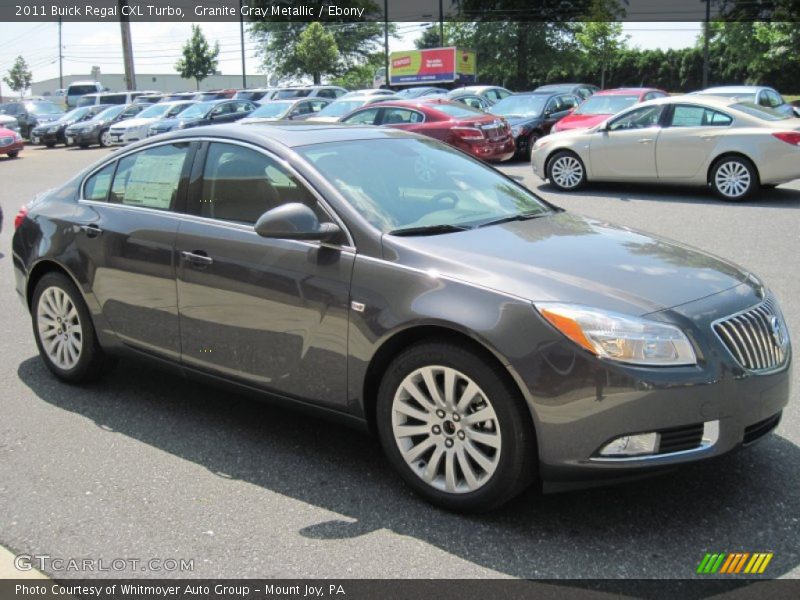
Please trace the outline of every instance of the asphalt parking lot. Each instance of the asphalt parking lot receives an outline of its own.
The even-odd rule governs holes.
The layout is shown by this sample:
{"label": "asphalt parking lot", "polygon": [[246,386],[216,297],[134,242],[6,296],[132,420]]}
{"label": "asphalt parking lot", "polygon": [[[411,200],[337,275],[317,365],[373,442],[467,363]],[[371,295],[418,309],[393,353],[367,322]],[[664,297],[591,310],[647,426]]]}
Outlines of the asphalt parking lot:
{"label": "asphalt parking lot", "polygon": [[[102,150],[26,148],[18,160],[0,158],[1,203],[6,217],[0,239],[0,495],[0,543],[15,552],[65,558],[193,560],[192,572],[120,571],[49,574],[64,576],[146,576],[331,578],[368,577],[472,578],[485,577],[560,578],[690,578],[705,552],[775,552],[767,576],[800,577],[800,384],[800,369],[794,369],[794,394],[778,432],[750,449],[668,475],[624,485],[545,496],[530,491],[495,513],[467,518],[443,512],[417,499],[390,469],[376,441],[335,424],[178,379],[149,366],[125,362],[100,383],[82,389],[58,383],[38,359],[27,314],[14,292],[9,245],[17,207],[110,151]],[[733,205],[720,202],[702,190],[602,184],[574,194],[559,194],[532,175],[527,164],[514,163],[501,168],[568,210],[673,238],[735,261],[759,274],[779,297],[796,345],[800,339],[800,181],[761,193],[755,201]]]}

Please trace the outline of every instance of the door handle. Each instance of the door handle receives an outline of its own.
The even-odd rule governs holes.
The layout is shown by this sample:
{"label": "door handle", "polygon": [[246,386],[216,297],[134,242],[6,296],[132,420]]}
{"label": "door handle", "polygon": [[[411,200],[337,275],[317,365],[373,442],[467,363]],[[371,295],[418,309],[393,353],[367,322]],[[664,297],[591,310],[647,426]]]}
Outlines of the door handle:
{"label": "door handle", "polygon": [[97,225],[92,223],[93,224],[80,225],[80,229],[86,234],[88,238],[94,238],[102,234],[103,230]]}
{"label": "door handle", "polygon": [[700,135],[701,139],[706,140],[711,140],[716,139],[717,135],[715,134],[708,134],[704,135]]}
{"label": "door handle", "polygon": [[642,138],[638,140],[638,143],[647,144],[652,142],[653,140],[653,138]]}
{"label": "door handle", "polygon": [[194,266],[199,267],[204,267],[213,264],[213,259],[207,255],[203,250],[197,250],[193,251],[181,251],[181,257]]}

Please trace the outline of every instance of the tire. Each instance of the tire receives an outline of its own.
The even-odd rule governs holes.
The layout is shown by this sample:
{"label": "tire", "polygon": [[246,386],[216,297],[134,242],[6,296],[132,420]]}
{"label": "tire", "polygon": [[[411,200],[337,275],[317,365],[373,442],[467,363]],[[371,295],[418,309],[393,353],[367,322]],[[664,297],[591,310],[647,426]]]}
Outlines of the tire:
{"label": "tire", "polygon": [[727,156],[717,161],[712,168],[709,179],[709,184],[717,196],[723,200],[733,202],[745,200],[750,197],[758,190],[760,186],[758,173],[754,165],[749,159],[739,156]]}
{"label": "tire", "polygon": [[18,149],[7,153],[8,157],[13,158],[14,158],[18,157],[19,153]]}
{"label": "tire", "polygon": [[80,148],[85,149],[90,147],[90,144],[86,143],[80,143],[79,146]]}
{"label": "tire", "polygon": [[44,145],[48,148],[54,148],[56,144],[53,142],[48,142]]}
{"label": "tire", "polygon": [[112,143],[110,135],[110,130],[107,129],[101,132],[98,139],[99,147],[104,148],[109,147]]}
{"label": "tire", "polygon": [[541,138],[541,134],[537,131],[533,131],[530,135],[527,142],[527,148],[525,154],[525,158],[528,163],[530,163],[532,155],[532,149],[535,143]]}
{"label": "tire", "polygon": [[[102,349],[97,340],[93,324],[87,307],[74,283],[62,273],[48,273],[41,278],[34,290],[31,309],[34,337],[41,357],[48,369],[60,380],[73,384],[89,382],[96,379],[108,371],[113,365],[113,361]],[[68,323],[68,327],[64,329],[64,323]]]}
{"label": "tire", "polygon": [[[537,460],[534,432],[530,414],[514,384],[500,366],[489,363],[484,357],[464,346],[449,342],[426,342],[409,347],[394,359],[384,374],[379,390],[376,409],[377,429],[382,446],[390,462],[410,487],[433,504],[456,512],[479,512],[493,509],[510,500],[528,486],[535,479]],[[441,402],[445,381],[453,381],[455,406],[438,403],[426,383],[426,378],[432,381]],[[480,412],[484,419],[470,424],[469,419]],[[468,403],[459,407],[458,398]],[[459,396],[470,389],[474,394]],[[416,390],[414,397],[408,389]]]}
{"label": "tire", "polygon": [[573,191],[578,189],[584,185],[586,181],[586,173],[584,165],[579,157],[573,151],[557,151],[547,162],[546,172],[549,180],[555,187],[562,191]]}

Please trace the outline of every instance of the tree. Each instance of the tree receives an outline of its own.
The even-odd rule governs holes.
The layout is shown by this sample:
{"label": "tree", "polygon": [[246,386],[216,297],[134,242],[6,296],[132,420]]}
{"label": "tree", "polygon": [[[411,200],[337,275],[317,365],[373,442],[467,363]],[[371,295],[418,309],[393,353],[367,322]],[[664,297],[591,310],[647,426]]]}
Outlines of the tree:
{"label": "tree", "polygon": [[[323,28],[333,36],[338,50],[338,58],[335,69],[328,73],[341,76],[352,68],[362,64],[383,47],[383,22],[367,20],[380,18],[382,14],[372,0],[343,0],[337,3],[338,8],[363,8],[364,12],[360,22],[347,21],[342,18],[330,17],[324,9],[320,14],[320,9],[330,5],[330,0],[306,0],[305,6],[322,17],[316,20]],[[308,23],[291,21],[291,17],[270,16],[268,21],[256,21],[251,24],[249,30],[251,38],[258,43],[257,53],[261,57],[264,70],[274,73],[280,77],[299,78],[309,75],[297,51],[302,32],[308,27]],[[271,3],[264,0],[251,0],[250,6],[267,8],[268,14]],[[394,25],[390,24],[390,33],[394,36]]]}
{"label": "tree", "polygon": [[618,55],[620,50],[624,48],[627,38],[622,36],[622,24],[618,21],[623,15],[616,0],[593,0],[590,5],[587,21],[577,27],[575,38],[588,60],[594,64],[599,63],[600,69],[600,87],[604,90],[606,81],[606,72],[609,65]]}
{"label": "tree", "polygon": [[182,48],[183,57],[176,63],[175,67],[183,79],[195,78],[197,89],[199,90],[200,82],[216,72],[219,52],[219,43],[215,42],[213,50],[209,45],[199,26],[192,25],[192,36]]}
{"label": "tree", "polygon": [[318,22],[313,22],[302,31],[296,50],[299,63],[304,72],[312,76],[314,84],[321,84],[321,75],[336,72],[339,55],[335,37]]}
{"label": "tree", "polygon": [[8,76],[3,79],[14,92],[18,92],[21,96],[30,86],[32,81],[32,74],[26,62],[22,56],[18,56],[9,72]]}
{"label": "tree", "polygon": [[379,52],[369,56],[364,63],[352,67],[340,75],[331,80],[331,84],[340,86],[349,89],[355,89],[372,88],[376,71],[385,65],[384,52]]}

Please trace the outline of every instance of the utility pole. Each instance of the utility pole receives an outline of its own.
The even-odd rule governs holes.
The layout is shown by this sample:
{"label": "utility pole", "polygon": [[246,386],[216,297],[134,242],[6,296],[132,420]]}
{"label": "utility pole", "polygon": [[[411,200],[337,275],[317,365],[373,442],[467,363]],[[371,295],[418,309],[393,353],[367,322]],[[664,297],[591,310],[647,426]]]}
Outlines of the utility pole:
{"label": "utility pole", "polygon": [[243,88],[247,88],[246,74],[245,51],[244,34],[243,15],[242,8],[243,4],[243,0],[239,0],[240,31],[241,52],[242,74],[242,84]]}
{"label": "utility pole", "polygon": [[136,86],[132,47],[130,29],[130,23],[129,16],[123,14],[122,8],[128,6],[128,0],[118,0],[118,4],[120,19],[121,35],[125,75],[126,86],[128,90],[135,90]]}
{"label": "utility pole", "polygon": [[710,26],[710,4],[711,0],[704,0],[706,5],[704,28],[703,68],[702,75],[702,85],[703,89],[707,88],[709,84],[709,48]]}
{"label": "utility pole", "polygon": [[389,27],[388,4],[388,0],[384,0],[384,40],[385,52],[384,69],[385,67],[384,86],[388,89],[390,84],[389,75]]}
{"label": "utility pole", "polygon": [[443,12],[443,0],[439,0],[439,18],[440,40],[440,47],[444,47],[445,45],[444,25]]}
{"label": "utility pole", "polygon": [[59,15],[58,24],[58,43],[59,65],[59,88],[64,89],[63,78],[63,67],[62,44],[62,19]]}

